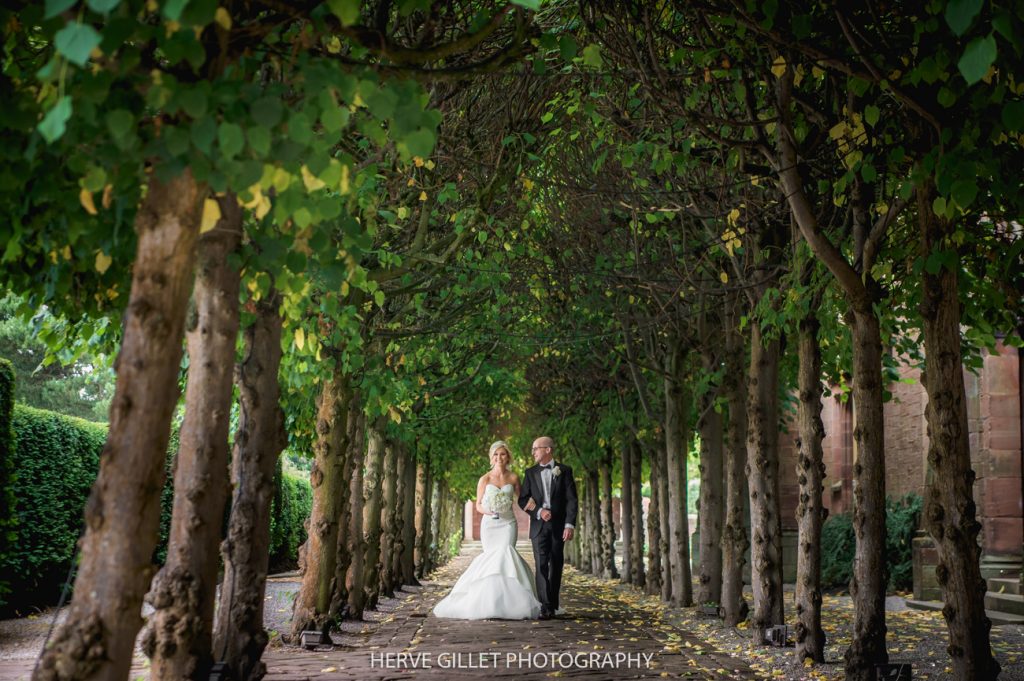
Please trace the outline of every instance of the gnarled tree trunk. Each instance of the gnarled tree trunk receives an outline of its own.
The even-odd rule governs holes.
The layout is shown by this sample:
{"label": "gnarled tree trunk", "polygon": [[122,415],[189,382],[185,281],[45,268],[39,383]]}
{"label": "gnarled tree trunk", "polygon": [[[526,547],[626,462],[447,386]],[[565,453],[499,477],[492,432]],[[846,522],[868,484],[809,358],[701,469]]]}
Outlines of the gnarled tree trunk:
{"label": "gnarled tree trunk", "polygon": [[417,578],[422,578],[430,572],[429,555],[429,547],[431,543],[430,524],[430,501],[432,494],[428,463],[422,461],[417,463],[416,472],[416,498],[415,525],[416,539],[414,557]]}
{"label": "gnarled tree trunk", "polygon": [[359,608],[353,607],[352,616],[361,620],[364,609],[375,609],[379,594],[380,567],[381,555],[381,528],[383,485],[386,452],[390,448],[385,441],[384,432],[386,422],[384,417],[377,417],[369,430],[366,458],[364,485],[363,523],[364,553],[362,568],[362,588],[364,596]]}
{"label": "gnarled tree trunk", "polygon": [[401,584],[417,586],[415,555],[417,538],[416,516],[418,509],[417,501],[420,493],[418,487],[418,467],[414,451],[407,448],[404,453],[404,491],[402,495],[403,501],[403,542],[400,568]]}
{"label": "gnarled tree trunk", "polygon": [[55,679],[123,679],[128,676],[136,635],[141,627],[141,606],[152,577],[152,556],[157,540],[161,493],[171,417],[178,398],[178,377],[187,304],[192,287],[195,252],[205,188],[187,171],[165,183],[154,173],[134,223],[138,242],[121,348],[117,361],[117,378],[110,413],[110,429],[100,460],[100,471],[85,508],[85,532],[81,542],[81,556],[69,613],[40,659],[33,677],[36,681]]}
{"label": "gnarled tree trunk", "polygon": [[665,436],[668,486],[669,526],[670,545],[669,556],[671,580],[671,601],[675,606],[689,607],[692,603],[692,587],[689,554],[689,533],[688,528],[686,462],[689,435],[687,424],[689,413],[689,395],[685,381],[684,368],[685,354],[681,345],[677,344],[671,350],[666,368],[665,391]]}
{"label": "gnarled tree trunk", "polygon": [[384,473],[382,482],[380,573],[379,590],[383,596],[394,597],[394,576],[395,554],[398,538],[397,533],[400,520],[399,496],[398,496],[400,444],[389,440],[385,450]]}
{"label": "gnarled tree trunk", "polygon": [[632,538],[630,551],[633,555],[631,583],[642,588],[645,584],[644,547],[644,527],[642,485],[642,457],[640,445],[635,439],[631,439],[630,446],[630,459],[633,506],[632,521]]}
{"label": "gnarled tree trunk", "polygon": [[797,615],[796,636],[796,655],[799,660],[810,659],[821,663],[824,659],[825,634],[821,624],[821,536],[822,526],[828,512],[824,507],[822,497],[825,468],[823,461],[822,441],[825,435],[821,414],[822,409],[821,358],[818,336],[819,324],[816,314],[817,305],[812,305],[810,313],[799,324],[798,349],[799,362],[798,375],[798,449],[797,472],[799,485],[797,570],[795,596],[795,606]]}
{"label": "gnarled tree trunk", "polygon": [[[350,485],[349,551],[351,558],[345,581],[348,594],[348,615],[353,619],[361,620],[365,609],[366,595],[364,588],[366,543],[364,532],[365,504],[364,487],[364,461],[370,444],[355,443],[351,452],[353,456],[353,464]],[[372,433],[368,439],[373,439]]]}
{"label": "gnarled tree trunk", "polygon": [[348,377],[339,370],[322,387],[318,405],[316,429],[317,439],[314,448],[314,459],[310,476],[313,498],[307,542],[304,549],[305,567],[301,585],[293,607],[292,636],[296,641],[303,630],[318,630],[326,634],[330,626],[329,616],[339,537],[341,509],[347,495],[340,493],[346,485],[345,466],[348,451],[347,432],[347,417],[352,395]]}
{"label": "gnarled tree trunk", "polygon": [[748,481],[751,515],[751,576],[754,605],[751,626],[752,638],[756,644],[764,644],[767,627],[784,624],[783,608],[781,537],[781,518],[779,497],[778,460],[778,369],[780,352],[779,341],[775,338],[764,343],[759,322],[751,324],[751,353],[748,383]]}
{"label": "gnarled tree trunk", "polygon": [[[352,534],[352,522],[353,504],[351,482],[342,485],[339,493],[341,497],[338,530],[337,550],[334,575],[331,585],[331,602],[328,619],[332,622],[340,621],[347,616],[349,595],[348,574],[353,554],[353,542],[362,537],[360,532],[356,538]],[[356,473],[356,467],[359,466],[360,474],[365,446],[365,416],[361,394],[358,390],[354,390],[349,405],[346,421],[347,450],[345,454],[344,479],[349,482]]]}
{"label": "gnarled tree trunk", "polygon": [[646,583],[646,593],[653,595],[662,595],[662,577],[663,573],[662,562],[661,486],[658,481],[665,475],[660,466],[660,457],[656,448],[648,448],[649,456],[651,501],[648,507],[647,532],[648,546],[648,567]]}
{"label": "gnarled tree trunk", "polygon": [[239,422],[232,455],[232,482],[234,490],[227,537],[222,544],[224,574],[214,638],[215,654],[229,666],[235,678],[244,681],[260,679],[266,671],[260,658],[269,639],[263,625],[263,607],[269,555],[270,517],[276,462],[287,441],[280,401],[278,373],[281,359],[282,320],[279,311],[279,298],[273,288],[266,297],[256,303],[256,317],[252,325],[243,331],[244,354],[236,369],[236,381],[239,392]]}
{"label": "gnarled tree trunk", "polygon": [[726,428],[724,460],[725,490],[725,524],[722,541],[723,576],[722,581],[721,611],[725,624],[735,626],[747,618],[748,606],[743,594],[743,570],[746,560],[745,556],[749,543],[746,521],[745,499],[748,495],[746,473],[747,449],[746,384],[743,367],[744,347],[743,340],[737,329],[731,328],[726,336],[725,369],[723,387],[728,403],[728,422]]}
{"label": "gnarled tree trunk", "polygon": [[612,453],[611,449],[606,449],[604,457],[601,461],[599,468],[601,499],[600,507],[602,532],[601,541],[604,548],[602,574],[607,579],[618,579],[618,572],[615,562],[615,545],[616,537],[612,503],[612,487],[611,483],[612,463]]}
{"label": "gnarled tree trunk", "polygon": [[192,308],[187,324],[186,339],[190,359],[185,399],[186,411],[180,431],[180,444],[175,462],[174,497],[167,560],[153,581],[147,599],[155,609],[147,626],[143,647],[152,662],[151,674],[154,679],[206,678],[212,665],[212,633],[220,544],[228,489],[228,436],[232,397],[232,377],[239,326],[239,270],[228,261],[241,242],[242,212],[234,194],[219,200],[222,217],[215,227],[199,238],[199,253]]}
{"label": "gnarled tree trunk", "polygon": [[[724,516],[723,442],[722,417],[714,408],[715,392],[709,389],[701,401],[700,408],[701,415],[698,426],[701,441],[700,458],[700,490],[698,512],[699,542],[700,546],[698,573],[697,604],[720,603],[722,587],[722,535]],[[710,373],[715,371],[715,360],[711,353],[705,352],[703,358],[704,371]]]}
{"label": "gnarled tree trunk", "polygon": [[[949,651],[955,678],[968,680],[995,679],[1001,669],[992,654],[989,637],[991,624],[984,611],[985,582],[980,573],[980,548],[976,539],[982,525],[977,521],[973,492],[975,473],[971,467],[967,410],[961,356],[958,278],[959,263],[949,267],[943,266],[934,274],[924,271],[921,309],[925,350],[925,372],[922,379],[928,394],[926,413],[929,438],[928,458],[933,475],[926,491],[925,524],[935,543],[939,558],[936,575],[943,593],[943,613],[949,632]],[[932,213],[932,192],[919,187],[917,199],[923,258],[939,250],[955,250],[955,245],[949,241],[953,225]]]}

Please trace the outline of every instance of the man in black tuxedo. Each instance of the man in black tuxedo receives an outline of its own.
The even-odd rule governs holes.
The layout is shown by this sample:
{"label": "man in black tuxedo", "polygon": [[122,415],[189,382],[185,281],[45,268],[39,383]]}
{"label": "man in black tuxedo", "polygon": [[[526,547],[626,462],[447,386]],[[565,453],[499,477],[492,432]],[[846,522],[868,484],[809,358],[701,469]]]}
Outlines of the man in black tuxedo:
{"label": "man in black tuxedo", "polygon": [[578,510],[577,491],[571,468],[553,460],[554,442],[550,437],[541,437],[533,442],[532,455],[537,465],[526,470],[520,492],[518,503],[531,516],[530,533],[535,561],[536,586],[541,606],[540,619],[550,619],[559,612],[559,596],[564,563],[564,543],[572,539]]}

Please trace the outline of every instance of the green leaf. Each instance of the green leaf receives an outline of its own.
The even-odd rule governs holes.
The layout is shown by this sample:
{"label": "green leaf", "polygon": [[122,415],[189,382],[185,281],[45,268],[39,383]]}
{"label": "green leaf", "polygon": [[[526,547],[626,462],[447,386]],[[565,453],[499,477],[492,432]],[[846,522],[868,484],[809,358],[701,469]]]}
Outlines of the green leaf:
{"label": "green leaf", "polygon": [[70,61],[83,67],[88,60],[90,54],[101,42],[101,35],[90,25],[79,23],[69,23],[55,35],[55,44],[57,51],[63,55]]}
{"label": "green leaf", "polygon": [[232,158],[242,151],[244,147],[244,138],[242,129],[237,124],[226,122],[220,125],[218,131],[218,140],[222,154],[227,158]]}
{"label": "green leaf", "polygon": [[163,13],[165,17],[173,21],[179,21],[182,13],[188,4],[189,0],[168,0],[163,6]]}
{"label": "green leaf", "polygon": [[106,124],[109,131],[115,139],[128,137],[133,132],[134,118],[128,110],[122,109],[117,109],[109,112],[106,116]]}
{"label": "green leaf", "polygon": [[958,63],[959,70],[969,85],[973,85],[979,81],[987,74],[997,55],[997,48],[995,39],[993,35],[976,38],[969,43]]}
{"label": "green leaf", "polygon": [[957,36],[961,36],[966,32],[981,9],[982,5],[982,0],[950,0],[946,7],[945,16],[946,21],[950,28]]}
{"label": "green leaf", "polygon": [[578,54],[578,46],[574,38],[570,35],[564,35],[559,38],[558,46],[563,60],[570,61]]}
{"label": "green leaf", "polygon": [[951,198],[961,209],[966,210],[973,202],[977,195],[978,189],[976,180],[963,179],[954,182],[951,192]]}
{"label": "green leaf", "polygon": [[332,12],[339,18],[343,25],[350,26],[359,20],[361,0],[328,0],[327,4]]}
{"label": "green leaf", "polygon": [[584,48],[582,55],[583,64],[596,68],[602,68],[603,63],[600,46],[596,44],[591,44]]}
{"label": "green leaf", "polygon": [[203,92],[197,89],[189,89],[181,93],[180,98],[180,103],[182,107],[188,115],[195,119],[200,119],[206,114],[207,108],[207,97]]}
{"label": "green leaf", "polygon": [[97,13],[106,14],[115,9],[120,4],[121,0],[87,0],[88,7]]}
{"label": "green leaf", "polygon": [[1001,119],[1004,126],[1011,131],[1016,132],[1021,132],[1024,128],[1024,102],[1020,101],[1012,101],[1004,105],[1001,114]]}
{"label": "green leaf", "polygon": [[194,122],[191,128],[191,136],[193,144],[205,154],[210,154],[214,140],[217,135],[217,127],[216,123],[212,117],[205,117]]}
{"label": "green leaf", "polygon": [[73,109],[70,97],[64,96],[57,103],[46,115],[38,125],[37,128],[42,136],[48,143],[52,143],[62,137],[66,130],[66,124],[70,117]]}
{"label": "green leaf", "polygon": [[878,107],[871,105],[867,105],[864,110],[864,119],[867,124],[873,127],[876,125],[880,118],[880,111]]}
{"label": "green leaf", "polygon": [[78,0],[46,0],[45,5],[45,11],[44,18],[48,19],[52,18],[74,6]]}
{"label": "green leaf", "polygon": [[426,158],[432,153],[436,139],[436,135],[429,129],[422,128],[411,133],[405,137],[404,141],[410,155],[416,157]]}
{"label": "green leaf", "polygon": [[540,6],[540,0],[511,0],[512,4],[520,6],[529,9],[535,10],[539,10]]}
{"label": "green leaf", "polygon": [[260,156],[265,156],[269,155],[271,148],[271,137],[270,133],[266,128],[257,126],[248,129],[247,133],[250,147]]}
{"label": "green leaf", "polygon": [[271,97],[263,97],[253,102],[251,108],[251,116],[256,123],[267,128],[272,128],[278,124],[281,120],[283,111],[281,103],[278,99]]}
{"label": "green leaf", "polygon": [[382,307],[385,301],[385,296],[384,291],[378,290],[374,292],[374,300],[378,307]]}
{"label": "green leaf", "polygon": [[321,115],[321,121],[325,130],[332,133],[341,130],[348,123],[349,117],[349,113],[348,109],[338,106],[334,106],[325,109]]}

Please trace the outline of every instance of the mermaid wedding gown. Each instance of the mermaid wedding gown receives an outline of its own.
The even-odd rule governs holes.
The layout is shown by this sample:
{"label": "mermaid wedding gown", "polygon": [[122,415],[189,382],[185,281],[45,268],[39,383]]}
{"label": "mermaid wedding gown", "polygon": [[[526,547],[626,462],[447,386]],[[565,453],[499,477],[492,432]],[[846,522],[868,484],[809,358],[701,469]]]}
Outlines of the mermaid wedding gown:
{"label": "mermaid wedding gown", "polygon": [[[453,587],[449,594],[436,605],[433,612],[437,617],[475,620],[482,619],[536,619],[542,606],[536,596],[534,575],[515,548],[518,530],[513,510],[509,508],[499,514],[497,520],[490,515],[484,516],[481,523],[481,538],[483,552],[475,558]],[[500,489],[489,482],[485,489],[485,506],[492,487],[495,492]],[[512,495],[513,485],[506,484],[499,491]]]}

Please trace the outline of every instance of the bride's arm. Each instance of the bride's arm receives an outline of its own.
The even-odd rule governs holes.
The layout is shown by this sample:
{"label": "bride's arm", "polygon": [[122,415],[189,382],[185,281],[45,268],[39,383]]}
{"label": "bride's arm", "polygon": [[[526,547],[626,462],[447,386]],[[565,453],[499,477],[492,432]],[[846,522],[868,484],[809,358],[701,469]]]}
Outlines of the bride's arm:
{"label": "bride's arm", "polygon": [[483,515],[487,515],[491,512],[482,504],[486,486],[486,476],[482,476],[478,482],[478,483],[475,507],[477,511]]}

